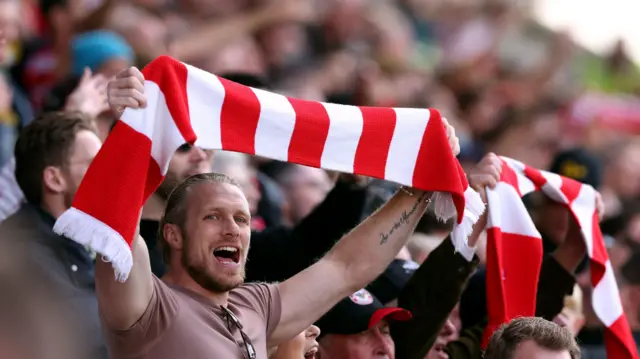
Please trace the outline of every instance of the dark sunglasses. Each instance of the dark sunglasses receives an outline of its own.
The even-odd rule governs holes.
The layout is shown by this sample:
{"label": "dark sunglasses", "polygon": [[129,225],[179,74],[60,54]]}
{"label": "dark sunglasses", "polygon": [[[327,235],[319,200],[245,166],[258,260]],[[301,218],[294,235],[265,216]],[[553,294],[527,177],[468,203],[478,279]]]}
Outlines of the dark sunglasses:
{"label": "dark sunglasses", "polygon": [[222,311],[225,313],[227,324],[229,331],[233,332],[232,325],[236,327],[239,331],[243,340],[243,343],[236,342],[243,353],[243,356],[247,359],[256,359],[257,355],[254,347],[249,338],[243,330],[242,331],[243,327],[239,320],[227,307],[221,306]]}
{"label": "dark sunglasses", "polygon": [[[194,146],[190,144],[186,143],[182,145],[176,150],[177,153],[181,153],[184,154],[189,153]],[[210,156],[213,152],[213,150],[203,149],[202,150]]]}
{"label": "dark sunglasses", "polygon": [[186,153],[190,151],[193,146],[190,144],[186,143],[182,145],[175,151],[181,153]]}

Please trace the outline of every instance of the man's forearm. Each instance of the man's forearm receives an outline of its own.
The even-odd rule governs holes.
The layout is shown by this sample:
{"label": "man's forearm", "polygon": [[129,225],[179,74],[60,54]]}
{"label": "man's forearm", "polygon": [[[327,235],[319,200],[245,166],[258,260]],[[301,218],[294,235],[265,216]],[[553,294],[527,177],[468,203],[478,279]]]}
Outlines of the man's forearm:
{"label": "man's forearm", "polygon": [[410,194],[401,190],[389,200],[386,204],[339,241],[328,254],[325,258],[340,264],[344,266],[347,281],[355,288],[363,287],[376,277],[393,259],[414,231],[415,227],[427,208],[431,194],[419,191],[414,194]]}
{"label": "man's forearm", "polygon": [[220,49],[223,46],[233,41],[235,38],[250,34],[266,25],[270,23],[271,19],[269,13],[262,9],[225,19],[219,22],[215,22],[203,25],[171,42],[171,55],[183,61],[190,61],[199,60],[200,58]]}

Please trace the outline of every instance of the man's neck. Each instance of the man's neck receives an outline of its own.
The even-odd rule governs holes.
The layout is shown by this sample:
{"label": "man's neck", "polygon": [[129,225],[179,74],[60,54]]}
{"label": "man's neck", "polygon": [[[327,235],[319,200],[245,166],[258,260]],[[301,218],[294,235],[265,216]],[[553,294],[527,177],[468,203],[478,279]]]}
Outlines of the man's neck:
{"label": "man's neck", "polygon": [[64,206],[60,205],[54,201],[45,199],[42,202],[39,206],[41,210],[50,215],[56,220],[64,213],[67,208],[64,208]]}
{"label": "man's neck", "polygon": [[215,293],[207,290],[201,286],[184,270],[170,270],[162,277],[163,281],[170,284],[184,288],[208,299],[214,304],[226,307],[228,303],[228,292],[220,293]]}
{"label": "man's neck", "polygon": [[155,193],[153,193],[144,205],[142,211],[142,217],[140,218],[147,220],[160,221],[164,212],[166,205],[166,201],[162,197]]}

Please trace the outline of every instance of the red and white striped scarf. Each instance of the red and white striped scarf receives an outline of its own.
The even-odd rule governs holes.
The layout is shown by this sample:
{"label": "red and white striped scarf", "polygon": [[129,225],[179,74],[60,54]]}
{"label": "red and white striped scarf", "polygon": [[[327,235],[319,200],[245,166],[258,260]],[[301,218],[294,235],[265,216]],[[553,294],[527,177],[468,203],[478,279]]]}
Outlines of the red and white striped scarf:
{"label": "red and white striped scarf", "polygon": [[590,186],[560,175],[535,169],[515,160],[502,157],[503,166],[500,181],[495,188],[487,191],[489,213],[488,224],[487,263],[487,296],[489,323],[484,338],[484,344],[498,326],[518,316],[535,316],[537,284],[543,254],[541,237],[520,197],[540,189],[551,199],[567,205],[579,225],[586,244],[587,254],[590,260],[591,281],[593,286],[592,303],[595,313],[606,327],[605,340],[608,358],[618,359],[638,358],[636,347],[626,318],[623,311],[616,282],[604,243],[595,202],[595,190]]}
{"label": "red and white striped scarf", "polygon": [[136,229],[140,208],[163,180],[175,150],[186,142],[207,149],[224,149],[338,171],[384,179],[436,193],[434,198],[436,214],[443,218],[458,217],[453,237],[459,248],[466,240],[484,207],[479,195],[468,186],[464,172],[451,151],[439,111],[424,109],[358,107],[299,100],[237,84],[162,55],[143,69],[147,107],[139,110],[127,109],[112,131],[84,177],[70,209],[57,220],[54,231],[93,249],[112,262],[118,279],[125,280],[132,266],[131,246]]}

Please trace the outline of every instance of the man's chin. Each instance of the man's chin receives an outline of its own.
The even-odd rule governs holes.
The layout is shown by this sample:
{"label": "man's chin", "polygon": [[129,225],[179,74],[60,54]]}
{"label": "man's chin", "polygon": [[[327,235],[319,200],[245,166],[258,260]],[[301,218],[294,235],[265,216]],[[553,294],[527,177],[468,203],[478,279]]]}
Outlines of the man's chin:
{"label": "man's chin", "polygon": [[208,291],[215,293],[224,293],[232,290],[238,287],[244,283],[244,273],[240,273],[228,276],[221,277],[213,276],[206,272],[190,270],[188,268],[188,272],[194,281],[198,283],[200,286]]}

